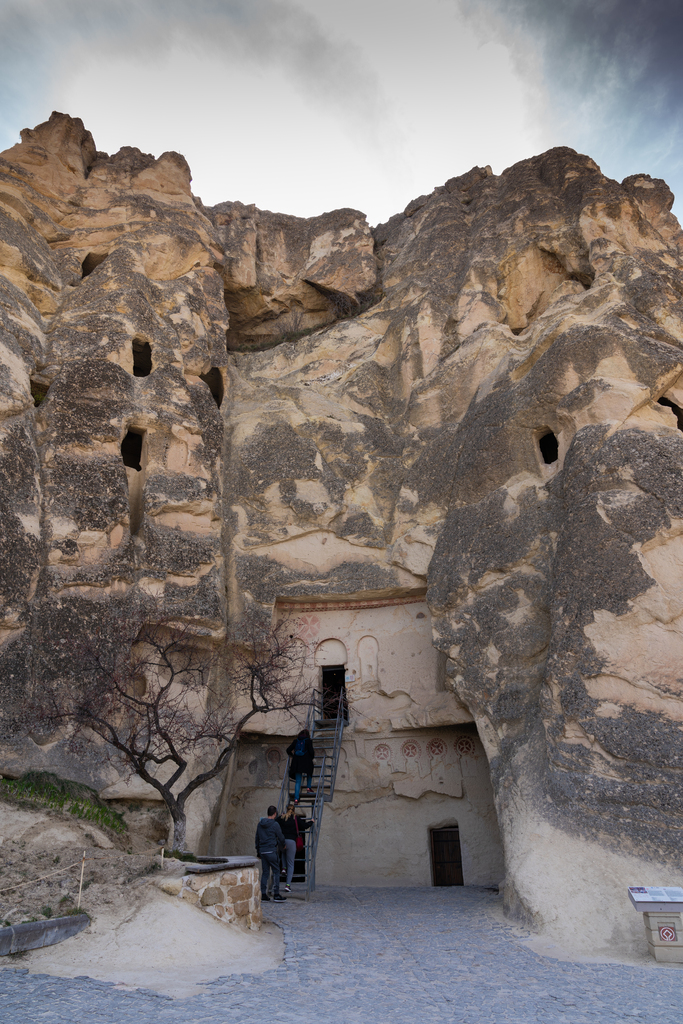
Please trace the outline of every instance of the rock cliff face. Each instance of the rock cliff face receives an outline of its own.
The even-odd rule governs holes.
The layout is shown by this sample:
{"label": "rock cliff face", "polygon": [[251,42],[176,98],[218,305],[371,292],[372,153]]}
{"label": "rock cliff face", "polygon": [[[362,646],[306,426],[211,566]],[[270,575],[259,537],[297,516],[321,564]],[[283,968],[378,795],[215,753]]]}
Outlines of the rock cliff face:
{"label": "rock cliff face", "polygon": [[[561,148],[518,164],[497,176],[480,167],[447,182],[371,232],[362,214],[346,209],[308,220],[263,212],[236,202],[207,208],[191,196],[188,164],[178,154],[100,153],[80,121],[56,113],[0,157],[0,547],[0,683],[6,732],[19,717],[32,645],[42,634],[84,628],[105,602],[124,602],[143,588],[221,643],[226,615],[238,616],[246,606],[343,598],[351,603],[426,597],[441,668],[440,724],[475,721],[488,758],[505,851],[508,904],[531,920],[550,925],[566,905],[590,907],[600,885],[664,881],[680,862],[683,687],[678,666],[683,648],[683,239],[665,182],[642,175],[611,182],[589,158]],[[58,747],[8,743],[6,757],[50,764]]]}

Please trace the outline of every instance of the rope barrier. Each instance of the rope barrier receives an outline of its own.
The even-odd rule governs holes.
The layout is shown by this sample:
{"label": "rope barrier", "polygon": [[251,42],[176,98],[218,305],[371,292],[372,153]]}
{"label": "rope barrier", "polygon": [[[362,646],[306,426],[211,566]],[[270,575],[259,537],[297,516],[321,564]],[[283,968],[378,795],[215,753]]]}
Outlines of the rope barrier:
{"label": "rope barrier", "polygon": [[[93,861],[105,860],[107,856],[99,856],[95,857],[88,857],[82,858],[72,864],[49,873],[43,876],[0,889],[0,893],[6,892],[42,881],[53,876],[67,871],[74,867],[80,866],[84,860]],[[132,856],[157,856],[159,852],[157,849],[149,853],[132,854]],[[123,856],[129,856],[124,854]]]}
{"label": "rope barrier", "polygon": [[73,864],[49,873],[46,875],[7,887],[0,889],[0,893],[9,891],[39,882],[55,875],[70,870],[72,867],[81,865],[81,859]]}

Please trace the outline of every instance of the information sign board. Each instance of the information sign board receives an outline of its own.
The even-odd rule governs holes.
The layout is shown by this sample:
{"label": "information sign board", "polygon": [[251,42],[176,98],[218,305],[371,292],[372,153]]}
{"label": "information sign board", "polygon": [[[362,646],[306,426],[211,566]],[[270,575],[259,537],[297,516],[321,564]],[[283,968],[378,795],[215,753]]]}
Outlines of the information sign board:
{"label": "information sign board", "polygon": [[683,912],[683,887],[672,887],[668,886],[656,887],[632,886],[628,888],[629,897],[635,909],[641,912]]}

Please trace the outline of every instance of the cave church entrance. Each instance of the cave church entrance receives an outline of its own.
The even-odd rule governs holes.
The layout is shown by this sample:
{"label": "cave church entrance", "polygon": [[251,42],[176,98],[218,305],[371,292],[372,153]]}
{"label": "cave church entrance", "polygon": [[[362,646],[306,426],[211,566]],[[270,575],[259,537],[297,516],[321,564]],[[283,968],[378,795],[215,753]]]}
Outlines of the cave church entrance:
{"label": "cave church entrance", "polygon": [[345,680],[345,665],[334,665],[322,667],[322,689],[323,717],[326,719],[336,719],[338,711],[339,699]]}

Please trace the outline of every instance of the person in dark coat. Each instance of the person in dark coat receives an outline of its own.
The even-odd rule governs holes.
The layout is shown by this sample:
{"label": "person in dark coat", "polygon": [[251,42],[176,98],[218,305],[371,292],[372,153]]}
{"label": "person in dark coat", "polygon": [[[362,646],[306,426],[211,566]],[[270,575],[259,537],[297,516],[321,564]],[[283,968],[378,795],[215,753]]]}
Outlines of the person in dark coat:
{"label": "person in dark coat", "polygon": [[315,753],[308,729],[303,728],[299,733],[296,739],[291,743],[286,752],[291,758],[289,773],[290,779],[295,779],[295,787],[294,804],[299,803],[303,775],[307,775],[307,793],[312,794],[312,781]]}
{"label": "person in dark coat", "polygon": [[270,897],[266,894],[269,877],[272,871],[273,889],[273,899],[277,902],[283,902],[287,897],[282,897],[279,892],[280,874],[278,853],[286,848],[282,830],[276,821],[277,813],[277,808],[272,804],[267,811],[267,816],[260,819],[256,830],[255,843],[257,855],[261,860],[262,865],[261,884],[261,901],[269,901]]}
{"label": "person in dark coat", "polygon": [[296,851],[296,841],[299,836],[303,837],[304,833],[310,828],[314,819],[295,814],[295,805],[291,802],[287,807],[285,814],[277,817],[276,821],[281,827],[285,843],[285,850],[283,856],[283,863],[287,867],[282,869],[286,872],[286,881],[284,888],[286,892],[291,892],[291,883],[294,870]]}

